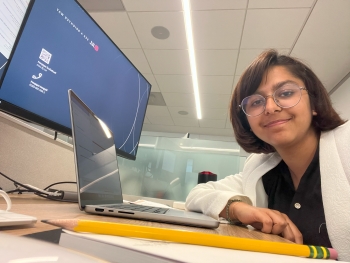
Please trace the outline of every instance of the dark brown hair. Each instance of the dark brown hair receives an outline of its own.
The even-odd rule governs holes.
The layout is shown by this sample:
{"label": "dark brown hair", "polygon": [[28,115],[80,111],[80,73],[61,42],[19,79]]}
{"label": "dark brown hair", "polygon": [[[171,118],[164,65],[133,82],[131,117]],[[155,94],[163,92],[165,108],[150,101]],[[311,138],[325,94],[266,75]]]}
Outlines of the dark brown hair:
{"label": "dark brown hair", "polygon": [[337,112],[333,109],[331,101],[325,88],[321,82],[311,69],[299,60],[290,56],[278,54],[276,50],[267,50],[258,56],[250,65],[241,76],[232,96],[230,108],[230,117],[237,143],[248,153],[268,153],[275,152],[274,148],[257,137],[251,130],[246,116],[239,106],[241,102],[244,98],[253,94],[259,86],[266,71],[270,68],[276,66],[283,66],[294,76],[304,82],[309,94],[311,108],[317,112],[317,116],[313,116],[312,124],[317,132],[331,130],[346,122],[341,119]]}

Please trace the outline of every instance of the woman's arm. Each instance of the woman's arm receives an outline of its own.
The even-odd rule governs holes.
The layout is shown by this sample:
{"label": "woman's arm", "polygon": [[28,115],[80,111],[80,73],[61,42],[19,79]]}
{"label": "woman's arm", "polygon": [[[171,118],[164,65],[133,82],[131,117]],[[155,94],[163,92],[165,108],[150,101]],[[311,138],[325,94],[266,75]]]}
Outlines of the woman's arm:
{"label": "woman's arm", "polygon": [[251,204],[251,200],[243,194],[242,179],[242,174],[238,174],[234,175],[230,175],[223,179],[216,182],[209,182],[205,184],[200,184],[193,188],[189,194],[186,200],[186,208],[192,211],[201,212],[214,218],[218,219],[220,213],[225,207],[229,199],[236,198],[242,199],[242,201]]}

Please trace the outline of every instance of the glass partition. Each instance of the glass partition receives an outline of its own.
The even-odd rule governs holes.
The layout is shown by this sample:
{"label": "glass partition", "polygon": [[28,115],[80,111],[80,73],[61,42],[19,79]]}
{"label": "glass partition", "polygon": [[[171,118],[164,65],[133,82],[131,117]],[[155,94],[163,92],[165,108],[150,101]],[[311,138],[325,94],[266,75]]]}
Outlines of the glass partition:
{"label": "glass partition", "polygon": [[[204,171],[209,171],[216,174],[218,180],[222,179],[228,175],[239,173],[243,168],[247,155],[236,142],[228,141],[220,141],[184,138],[175,138],[146,135],[142,133],[136,160],[134,161],[119,157],[118,158],[123,194],[127,195],[180,201],[184,201],[190,191],[198,183],[198,173]],[[72,138],[58,133],[57,139],[72,145]],[[54,132],[48,129],[32,124],[30,125],[54,137]]]}
{"label": "glass partition", "polygon": [[165,199],[181,201],[185,201],[187,196],[190,191],[198,182],[198,173],[202,171],[209,171],[216,174],[219,180],[231,174],[235,174],[241,171],[246,158],[246,153],[241,151],[239,145],[235,142],[214,141],[185,138],[176,138],[145,136],[141,136],[136,162],[118,157],[121,179],[123,190],[123,194]]}

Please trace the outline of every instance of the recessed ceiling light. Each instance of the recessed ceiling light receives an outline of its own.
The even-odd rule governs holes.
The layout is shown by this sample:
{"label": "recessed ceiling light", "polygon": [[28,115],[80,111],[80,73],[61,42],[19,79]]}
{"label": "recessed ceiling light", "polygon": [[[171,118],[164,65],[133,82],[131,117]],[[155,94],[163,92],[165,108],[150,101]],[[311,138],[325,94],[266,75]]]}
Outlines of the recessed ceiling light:
{"label": "recessed ceiling light", "polygon": [[178,114],[183,115],[188,115],[188,112],[186,111],[178,111]]}
{"label": "recessed ceiling light", "polygon": [[167,39],[170,35],[170,33],[168,29],[162,26],[156,26],[151,29],[152,36],[153,35],[155,38],[160,39]]}

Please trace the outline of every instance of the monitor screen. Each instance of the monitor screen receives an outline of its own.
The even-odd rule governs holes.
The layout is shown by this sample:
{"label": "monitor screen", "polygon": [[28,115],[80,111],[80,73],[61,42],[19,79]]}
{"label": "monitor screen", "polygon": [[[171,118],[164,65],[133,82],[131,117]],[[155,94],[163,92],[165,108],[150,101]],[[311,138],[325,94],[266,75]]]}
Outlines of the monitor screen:
{"label": "monitor screen", "polygon": [[0,78],[1,78],[10,55],[23,19],[30,0],[0,0]]}
{"label": "monitor screen", "polygon": [[71,135],[71,129],[67,91],[71,89],[108,125],[115,135],[115,142],[117,154],[126,158],[135,159],[151,87],[149,83],[121,51],[103,31],[80,5],[76,0],[70,0],[50,1],[46,0],[31,0],[17,40],[3,77],[0,90],[0,109],[25,119],[45,126],[59,132]]}

